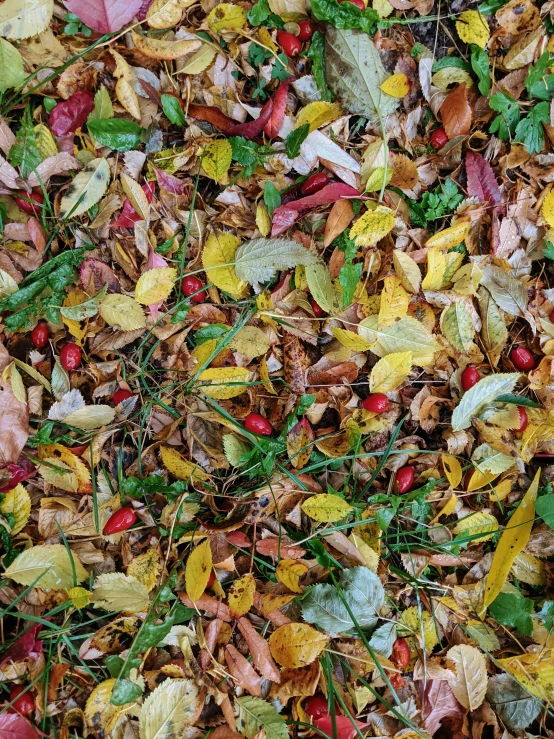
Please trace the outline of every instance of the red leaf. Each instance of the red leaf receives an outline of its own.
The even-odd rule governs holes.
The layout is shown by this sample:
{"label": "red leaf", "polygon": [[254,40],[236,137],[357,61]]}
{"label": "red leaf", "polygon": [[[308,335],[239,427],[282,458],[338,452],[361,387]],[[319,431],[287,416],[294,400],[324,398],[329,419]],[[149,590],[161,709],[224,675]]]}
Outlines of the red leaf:
{"label": "red leaf", "polygon": [[[132,228],[136,222],[142,220],[142,216],[137,213],[130,201],[127,198],[124,203],[122,211],[119,217],[111,225],[111,227],[119,227]],[[149,203],[151,203],[154,195],[156,184],[152,181],[143,185],[142,188]]]}
{"label": "red leaf", "polygon": [[35,727],[26,719],[17,713],[5,712],[0,715],[0,739],[39,739],[39,735]]}
{"label": "red leaf", "polygon": [[343,198],[359,198],[360,196],[357,190],[346,184],[342,183],[331,183],[323,188],[318,192],[314,194],[286,204],[275,209],[273,219],[273,223],[271,236],[276,237],[283,233],[293,224],[298,217],[298,212],[329,204]]}
{"label": "red leaf", "polygon": [[141,21],[145,20],[148,10],[153,1],[154,0],[142,0],[141,6],[136,14],[137,20]]}
{"label": "red leaf", "polygon": [[209,123],[225,133],[228,133],[230,128],[237,124],[235,121],[225,114],[215,106],[204,106],[190,103],[187,110],[188,115],[197,120],[201,120]]}
{"label": "red leaf", "polygon": [[153,169],[159,186],[172,194],[180,195],[184,193],[186,185],[183,181],[175,176],[153,166]]}
{"label": "red leaf", "polygon": [[[0,667],[4,664],[9,661],[17,662],[27,658],[38,659],[42,651],[42,641],[37,639],[37,635],[43,627],[41,624],[36,624],[14,642],[4,653],[0,659]],[[5,715],[0,713],[0,718]]]}
{"label": "red leaf", "polygon": [[143,89],[151,101],[152,100],[158,107],[162,107],[161,95],[155,87],[146,81],[141,78],[139,81]]}
{"label": "red leaf", "polygon": [[484,159],[482,155],[475,152],[469,151],[466,155],[466,167],[468,192],[470,196],[478,198],[480,202],[489,203],[493,205],[499,204],[502,199],[499,187],[491,165]]}
{"label": "red leaf", "polygon": [[443,126],[450,141],[456,136],[469,134],[472,120],[472,110],[468,102],[466,82],[457,85],[447,96],[440,109]]}
{"label": "red leaf", "polygon": [[[424,722],[424,728],[431,736],[438,731],[444,719],[449,719],[449,724],[462,724],[464,713],[462,707],[455,698],[447,681],[445,680],[430,680],[425,683],[419,680],[416,682],[420,695],[422,706],[422,715]],[[453,736],[454,732],[447,734]]]}
{"label": "red leaf", "polygon": [[73,133],[86,122],[88,116],[94,108],[94,97],[92,93],[86,90],[82,90],[73,94],[66,100],[56,104],[50,113],[49,121],[52,132],[57,136],[63,136],[69,133]]}
{"label": "red leaf", "polygon": [[264,105],[261,110],[260,115],[257,119],[246,123],[234,124],[228,131],[229,134],[243,136],[244,138],[251,139],[255,138],[260,135],[270,118],[272,112],[273,104],[272,99],[269,99]]}
{"label": "red leaf", "polygon": [[131,21],[138,12],[142,10],[143,0],[63,0],[69,11],[77,15],[86,26],[102,34],[119,31],[124,26]]}
{"label": "red leaf", "polygon": [[286,100],[290,83],[293,81],[294,77],[290,76],[280,84],[272,97],[273,105],[270,118],[264,129],[266,134],[271,138],[277,137],[284,120],[286,107]]}

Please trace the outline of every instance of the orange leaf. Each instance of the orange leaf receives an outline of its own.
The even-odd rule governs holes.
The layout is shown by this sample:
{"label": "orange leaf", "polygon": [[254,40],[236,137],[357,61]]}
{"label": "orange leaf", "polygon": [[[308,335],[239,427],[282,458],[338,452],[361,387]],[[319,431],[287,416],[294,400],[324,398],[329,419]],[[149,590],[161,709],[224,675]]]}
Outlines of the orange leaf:
{"label": "orange leaf", "polygon": [[460,83],[449,94],[441,106],[440,110],[443,126],[450,141],[456,136],[468,134],[471,126],[472,118],[472,110],[468,101],[466,83]]}
{"label": "orange leaf", "polygon": [[334,239],[344,231],[353,219],[354,215],[352,204],[349,200],[339,200],[333,205],[326,222],[323,242],[325,247],[329,246]]}

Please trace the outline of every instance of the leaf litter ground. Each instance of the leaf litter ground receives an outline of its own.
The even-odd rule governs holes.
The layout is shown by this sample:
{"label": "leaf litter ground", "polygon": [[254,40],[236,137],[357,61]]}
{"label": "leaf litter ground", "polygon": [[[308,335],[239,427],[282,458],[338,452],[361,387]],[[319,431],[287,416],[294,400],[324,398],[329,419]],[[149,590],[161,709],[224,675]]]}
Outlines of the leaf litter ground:
{"label": "leaf litter ground", "polygon": [[0,506],[2,630],[0,736],[121,739],[330,737],[551,736],[553,729],[554,396],[554,117],[554,5],[516,0],[440,6],[430,0],[263,0],[228,3],[205,0],[64,1],[7,0],[0,5],[0,310]]}

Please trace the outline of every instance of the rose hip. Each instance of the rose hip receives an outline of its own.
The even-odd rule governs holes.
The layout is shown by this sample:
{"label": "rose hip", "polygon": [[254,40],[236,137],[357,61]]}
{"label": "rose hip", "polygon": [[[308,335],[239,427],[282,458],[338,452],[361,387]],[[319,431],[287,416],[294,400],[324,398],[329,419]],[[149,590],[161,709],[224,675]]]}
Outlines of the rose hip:
{"label": "rose hip", "polygon": [[25,190],[21,189],[15,192],[14,199],[19,208],[20,208],[25,212],[29,214],[39,214],[41,209],[40,207],[44,201],[44,194],[39,190],[28,193]]}
{"label": "rose hip", "polygon": [[315,24],[309,19],[304,19],[299,22],[299,26],[300,30],[297,37],[301,42],[309,41],[312,37],[314,33],[315,29]]}
{"label": "rose hip", "polygon": [[39,322],[32,331],[31,335],[31,339],[34,346],[38,348],[42,348],[48,343],[49,335],[49,330],[47,324],[44,322]]}
{"label": "rose hip", "polygon": [[512,350],[510,354],[510,358],[515,367],[522,372],[527,372],[534,369],[536,365],[535,359],[529,350],[522,346],[520,346]]}
{"label": "rose hip", "polygon": [[292,58],[296,57],[300,53],[302,46],[301,41],[294,35],[285,31],[279,31],[277,34],[277,41],[280,46],[287,57]]}
{"label": "rose hip", "polygon": [[527,428],[528,424],[528,416],[526,411],[524,407],[518,405],[519,421],[519,426],[516,430],[521,433]]}
{"label": "rose hip", "polygon": [[466,392],[479,382],[480,378],[480,375],[476,368],[472,365],[468,365],[463,371],[461,377],[461,384],[464,391]]}
{"label": "rose hip", "polygon": [[324,172],[320,172],[310,176],[306,181],[302,184],[301,189],[302,194],[306,196],[314,194],[320,190],[324,187],[329,183],[329,178]]}
{"label": "rose hip", "polygon": [[394,642],[390,659],[391,661],[397,668],[402,669],[407,666],[410,660],[410,650],[406,639],[402,638],[397,638]]}
{"label": "rose hip", "polygon": [[112,399],[115,405],[119,405],[123,401],[132,397],[133,397],[133,393],[128,390],[124,389],[118,389],[113,395]]}
{"label": "rose hip", "polygon": [[204,302],[206,295],[206,291],[202,289],[204,286],[200,279],[195,276],[188,276],[183,279],[181,286],[181,290],[186,297],[191,297],[191,302],[196,303],[200,303]]}
{"label": "rose hip", "polygon": [[387,396],[382,393],[375,393],[362,400],[362,407],[367,411],[379,414],[387,411],[390,406],[390,402]]}
{"label": "rose hip", "polygon": [[34,711],[35,707],[35,701],[32,694],[28,689],[25,693],[25,686],[21,685],[14,685],[10,691],[10,702],[14,701],[12,707],[23,715],[28,715]]}
{"label": "rose hip", "polygon": [[394,486],[394,491],[400,494],[408,492],[411,488],[413,484],[415,475],[413,467],[409,466],[406,466],[399,469],[396,474]]}
{"label": "rose hip", "polygon": [[310,303],[313,313],[316,318],[320,318],[323,314],[324,312],[320,305],[314,300],[312,299],[311,298]]}
{"label": "rose hip", "polygon": [[114,512],[105,525],[102,533],[107,536],[122,532],[128,529],[136,522],[137,518],[135,511],[129,507],[123,507]]}
{"label": "rose hip", "polygon": [[244,426],[247,431],[260,435],[267,436],[271,436],[273,429],[272,425],[262,416],[256,413],[250,413],[245,417]]}
{"label": "rose hip", "polygon": [[77,344],[70,342],[72,343],[65,344],[60,351],[60,361],[64,369],[69,371],[77,369],[80,366],[82,358],[82,353],[80,348]]}
{"label": "rose hip", "polygon": [[307,698],[304,703],[303,706],[305,713],[315,720],[325,717],[329,714],[328,707],[328,700],[322,693],[318,693]]}
{"label": "rose hip", "polygon": [[430,142],[432,147],[437,150],[442,149],[448,142],[448,138],[444,128],[441,127],[433,131],[430,138]]}

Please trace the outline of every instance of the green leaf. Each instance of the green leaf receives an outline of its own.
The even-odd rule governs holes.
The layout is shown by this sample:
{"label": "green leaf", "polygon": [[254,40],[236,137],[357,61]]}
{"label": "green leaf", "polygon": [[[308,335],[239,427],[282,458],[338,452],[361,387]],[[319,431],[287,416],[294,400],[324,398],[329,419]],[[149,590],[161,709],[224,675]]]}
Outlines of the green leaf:
{"label": "green leaf", "polygon": [[27,178],[31,173],[42,161],[42,157],[37,147],[33,121],[29,107],[27,106],[21,120],[21,124],[16,136],[16,140],[9,152],[9,161],[15,167],[19,167],[22,177]]}
{"label": "green leaf", "polygon": [[545,628],[551,631],[553,627],[554,613],[554,601],[545,601],[541,610],[541,611],[536,614],[539,619],[544,623]]}
{"label": "green leaf", "polygon": [[546,72],[552,65],[549,52],[545,51],[538,60],[537,64],[531,67],[525,81],[525,86],[530,96],[538,98],[543,100],[550,101],[554,93],[554,74],[546,74]]}
{"label": "green leaf", "polygon": [[543,123],[548,123],[550,119],[548,102],[541,102],[534,107],[529,113],[526,118],[520,121],[516,127],[515,136],[516,141],[523,144],[526,150],[531,154],[537,154],[542,150],[544,143],[544,132]]}
{"label": "green leaf", "polygon": [[114,686],[114,688],[110,700],[110,704],[118,706],[138,700],[142,695],[143,690],[140,686],[128,679],[119,679]]}
{"label": "green leaf", "polygon": [[554,529],[554,494],[550,493],[550,494],[543,495],[538,498],[535,503],[535,510],[537,515],[552,529]]}
{"label": "green leaf", "polygon": [[494,652],[500,649],[500,643],[493,629],[486,623],[478,621],[473,621],[465,627],[467,635],[476,641],[478,645],[483,651]]}
{"label": "green leaf", "polygon": [[164,113],[171,123],[180,126],[185,126],[186,120],[184,113],[178,100],[173,95],[163,94],[161,97],[162,106]]}
{"label": "green leaf", "polygon": [[94,108],[87,118],[87,126],[92,121],[96,120],[113,118],[113,107],[108,89],[102,84],[94,96]]}
{"label": "green leaf", "polygon": [[20,53],[17,48],[3,38],[0,41],[0,92],[5,92],[7,89],[19,87],[23,82],[24,78],[24,67],[23,60]]}
{"label": "green leaf", "polygon": [[530,398],[528,398],[510,393],[506,393],[497,397],[496,402],[508,403],[533,408],[541,408],[540,404]]}
{"label": "green leaf", "polygon": [[271,16],[271,10],[268,3],[268,0],[258,0],[249,11],[247,15],[248,22],[255,27],[259,26]]}
{"label": "green leaf", "polygon": [[141,140],[142,128],[133,121],[120,118],[92,120],[87,124],[90,132],[101,145],[108,147],[113,150],[123,152],[137,148]]}
{"label": "green leaf", "polygon": [[478,78],[478,88],[481,95],[485,96],[489,93],[492,84],[490,75],[489,62],[489,57],[487,51],[472,43],[471,48],[471,66]]}
{"label": "green leaf", "polygon": [[502,625],[513,627],[520,633],[527,636],[532,635],[533,627],[531,616],[534,610],[534,604],[532,600],[520,596],[513,593],[507,593],[501,592],[493,602],[489,605],[489,614]]}
{"label": "green leaf", "polygon": [[[384,589],[377,575],[365,567],[356,567],[342,572],[339,584],[344,597],[350,608],[357,624],[364,629],[371,629],[376,625],[380,610],[384,601]],[[350,631],[355,625],[336,587],[329,584],[319,584],[312,588],[304,599],[302,605],[302,614],[305,621],[316,625],[329,633],[338,634]]]}
{"label": "green leaf", "polygon": [[[356,30],[341,30],[331,27],[327,31],[325,39],[326,74],[327,83],[341,103],[350,113],[364,116],[370,119],[376,119],[378,111],[382,118],[394,112],[398,106],[399,101],[383,92],[379,87],[389,75],[384,68],[378,50],[367,34]],[[340,9],[348,6],[359,13],[358,9],[350,3],[338,3],[334,0],[324,0],[335,3]]]}
{"label": "green leaf", "polygon": [[312,73],[321,96],[322,100],[327,101],[332,100],[332,96],[326,82],[325,66],[324,35],[317,30],[312,37],[309,49],[304,55],[312,61]]}
{"label": "green leaf", "polygon": [[452,417],[452,427],[453,431],[458,431],[471,427],[471,417],[478,415],[485,405],[493,401],[500,395],[511,392],[520,376],[520,373],[499,373],[482,378],[478,383],[465,393],[461,401],[454,411]]}
{"label": "green leaf", "polygon": [[329,270],[325,264],[321,263],[315,263],[305,267],[306,276],[309,289],[313,299],[326,313],[335,314],[340,311],[340,307],[339,297],[330,276]]}
{"label": "green leaf", "polygon": [[265,183],[263,198],[269,212],[270,217],[272,216],[275,209],[280,206],[281,202],[281,197],[279,192],[275,186],[270,180]]}
{"label": "green leaf", "polygon": [[363,263],[358,263],[354,264],[349,259],[341,268],[339,275],[339,282],[342,288],[342,307],[345,308],[352,304],[355,291],[360,280],[363,269]]}
{"label": "green leaf", "polygon": [[445,56],[435,62],[432,67],[432,73],[434,74],[439,71],[445,68],[457,68],[469,72],[471,71],[471,65],[464,60],[459,57],[455,56]]}
{"label": "green leaf", "polygon": [[369,643],[373,650],[384,657],[389,658],[392,652],[392,648],[396,638],[397,622],[386,622],[374,631],[369,642]]}
{"label": "green leaf", "polygon": [[381,19],[377,11],[369,8],[362,12],[357,6],[352,3],[340,3],[336,0],[313,0],[311,3],[311,9],[314,16],[321,21],[328,21],[335,29],[359,29],[368,34],[373,35],[376,25]]}
{"label": "green leaf", "polygon": [[484,2],[479,4],[477,8],[480,14],[485,15],[490,15],[494,14],[497,10],[506,5],[509,0],[485,0]]}
{"label": "green leaf", "polygon": [[501,140],[508,141],[515,133],[516,127],[520,119],[520,112],[518,104],[510,95],[500,92],[489,97],[489,107],[500,114],[492,121],[490,128],[490,133],[496,133]]}
{"label": "green leaf", "polygon": [[508,729],[514,731],[524,729],[536,719],[540,713],[542,708],[541,701],[530,694],[515,680],[508,674],[504,673],[490,677],[487,688],[486,698]]}
{"label": "green leaf", "polygon": [[543,253],[544,257],[549,259],[554,260],[554,244],[550,243],[551,242],[546,242],[547,246],[544,248]]}
{"label": "green leaf", "polygon": [[309,134],[309,123],[306,123],[295,129],[288,134],[285,140],[285,148],[287,155],[290,159],[294,159],[299,155],[301,146]]}
{"label": "green leaf", "polygon": [[278,270],[288,269],[301,265],[313,264],[319,260],[316,253],[307,249],[291,240],[283,238],[276,238],[270,239],[258,238],[244,243],[237,249],[235,257],[235,270],[239,279],[252,284],[271,280]]}
{"label": "green leaf", "polygon": [[235,704],[238,710],[237,721],[237,730],[249,739],[253,739],[263,728],[266,739],[289,739],[288,729],[283,717],[279,714],[274,706],[259,698],[249,696],[246,696],[236,699]]}

